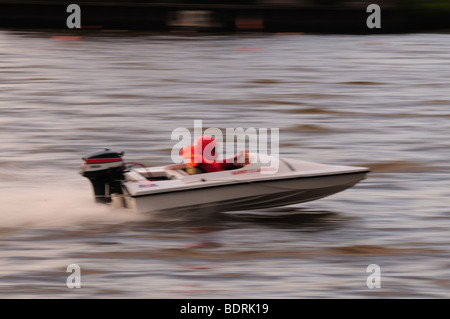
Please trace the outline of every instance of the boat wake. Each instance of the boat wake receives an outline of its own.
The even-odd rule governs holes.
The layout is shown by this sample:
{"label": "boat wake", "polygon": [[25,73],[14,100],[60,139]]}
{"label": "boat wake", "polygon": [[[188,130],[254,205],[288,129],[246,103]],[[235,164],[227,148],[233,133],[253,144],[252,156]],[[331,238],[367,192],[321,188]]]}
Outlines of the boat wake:
{"label": "boat wake", "polygon": [[287,227],[292,228],[317,227],[321,228],[338,224],[342,217],[339,213],[324,211],[317,211],[305,208],[291,206],[259,210],[246,210],[231,212],[218,212],[214,210],[206,209],[171,210],[162,212],[138,213],[128,209],[118,208],[94,202],[90,189],[86,189],[86,182],[74,180],[69,183],[60,184],[49,182],[42,184],[37,187],[29,187],[29,180],[23,181],[11,183],[6,187],[2,185],[7,191],[0,192],[0,229],[53,228],[60,228],[69,229],[79,227],[88,227],[94,225],[115,225],[124,224],[146,228],[189,227],[212,226],[216,227],[239,226],[246,227],[257,224],[263,226],[281,228]]}
{"label": "boat wake", "polygon": [[93,202],[91,193],[82,187],[75,185],[70,186],[40,185],[40,188],[26,188],[18,186],[14,188],[9,188],[7,192],[1,192],[0,196],[0,200],[2,208],[0,212],[0,228],[31,228],[36,227],[40,228],[73,227],[89,224],[114,224],[132,221],[136,221],[144,217],[122,209],[120,210]]}

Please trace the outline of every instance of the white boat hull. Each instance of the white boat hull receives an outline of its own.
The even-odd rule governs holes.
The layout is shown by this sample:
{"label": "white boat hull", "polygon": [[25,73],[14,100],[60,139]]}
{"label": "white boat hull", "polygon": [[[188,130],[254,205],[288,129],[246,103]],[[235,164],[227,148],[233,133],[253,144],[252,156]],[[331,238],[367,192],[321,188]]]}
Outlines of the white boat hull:
{"label": "white boat hull", "polygon": [[251,182],[240,184],[234,184],[203,188],[200,193],[198,189],[188,189],[164,193],[135,196],[125,196],[126,206],[137,212],[161,211],[170,210],[205,210],[217,212],[224,211],[249,210],[283,206],[315,200],[337,193],[353,186],[366,176],[366,171],[328,176],[299,177],[290,179]]}

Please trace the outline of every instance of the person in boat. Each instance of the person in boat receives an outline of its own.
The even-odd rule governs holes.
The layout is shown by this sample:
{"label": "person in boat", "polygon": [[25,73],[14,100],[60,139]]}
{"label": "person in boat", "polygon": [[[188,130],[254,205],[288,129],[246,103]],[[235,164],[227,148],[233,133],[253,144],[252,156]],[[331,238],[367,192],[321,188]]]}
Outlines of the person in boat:
{"label": "person in boat", "polygon": [[[202,136],[196,140],[193,145],[185,146],[180,152],[181,156],[186,159],[186,172],[191,175],[195,174],[215,172],[240,168],[248,164],[249,160],[248,151],[244,149],[231,159],[218,160],[217,158],[216,149],[217,143],[213,136]],[[238,161],[238,159],[241,155],[245,155],[245,161]]]}

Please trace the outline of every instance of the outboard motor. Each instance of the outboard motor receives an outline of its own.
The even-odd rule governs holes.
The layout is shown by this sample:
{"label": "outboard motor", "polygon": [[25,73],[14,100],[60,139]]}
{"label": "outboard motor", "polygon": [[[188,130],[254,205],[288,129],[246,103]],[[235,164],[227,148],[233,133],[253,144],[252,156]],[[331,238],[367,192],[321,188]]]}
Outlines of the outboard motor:
{"label": "outboard motor", "polygon": [[96,152],[82,158],[84,162],[81,166],[80,174],[90,180],[93,186],[96,202],[103,203],[111,203],[111,194],[122,194],[121,182],[124,178],[123,173],[125,169],[125,165],[122,158],[123,152],[120,153],[106,149],[103,151]]}

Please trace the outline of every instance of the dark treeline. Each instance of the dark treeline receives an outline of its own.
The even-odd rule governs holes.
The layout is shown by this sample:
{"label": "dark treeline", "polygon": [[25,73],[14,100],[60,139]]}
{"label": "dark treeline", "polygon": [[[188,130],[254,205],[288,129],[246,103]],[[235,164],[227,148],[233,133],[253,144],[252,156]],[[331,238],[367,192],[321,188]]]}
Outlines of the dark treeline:
{"label": "dark treeline", "polygon": [[[136,29],[156,31],[194,31],[233,32],[237,31],[278,32],[356,33],[366,34],[429,31],[446,31],[450,29],[450,0],[374,0],[368,1],[346,0],[117,0],[113,1],[101,0],[73,0],[69,1],[53,0],[0,0],[0,28],[49,28],[64,29],[68,28],[66,22],[70,14],[66,9],[69,4],[78,4],[81,9],[81,29]],[[379,27],[369,28],[367,21],[372,12],[368,10],[368,6],[374,3],[380,7]]]}

